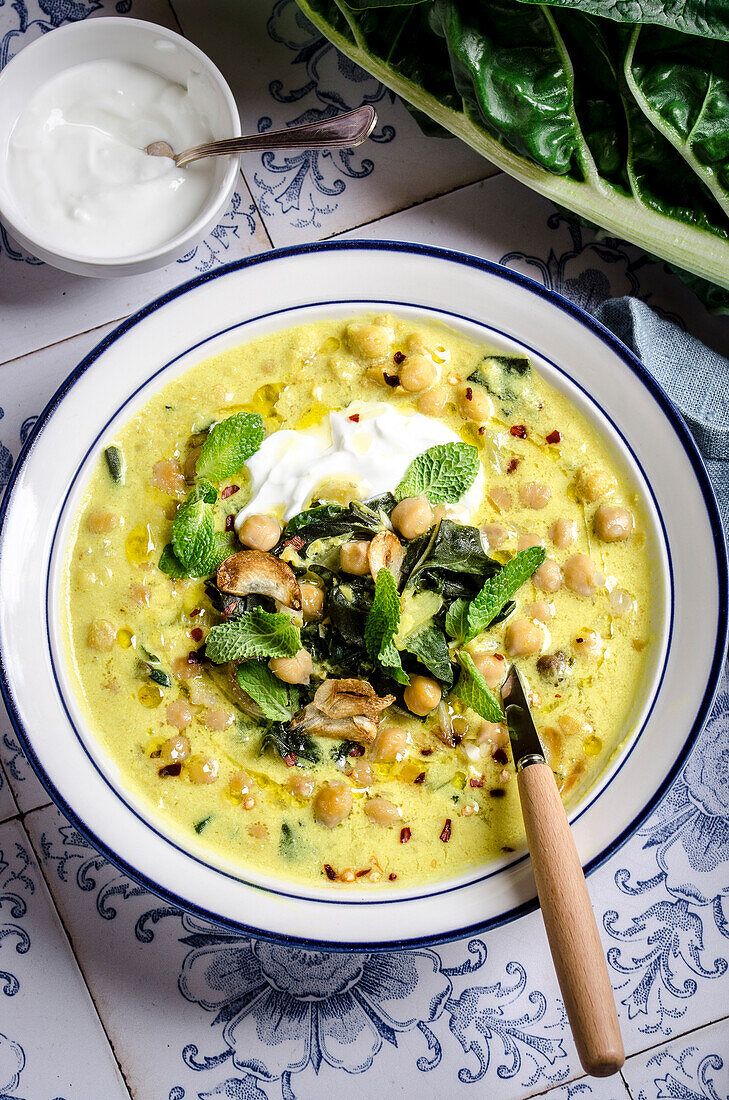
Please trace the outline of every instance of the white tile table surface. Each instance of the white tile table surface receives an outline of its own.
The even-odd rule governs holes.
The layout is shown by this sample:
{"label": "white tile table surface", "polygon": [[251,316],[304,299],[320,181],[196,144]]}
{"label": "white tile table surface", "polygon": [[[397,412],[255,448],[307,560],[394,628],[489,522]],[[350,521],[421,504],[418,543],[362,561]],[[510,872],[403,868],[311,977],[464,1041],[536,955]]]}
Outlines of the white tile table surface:
{"label": "white tile table surface", "polygon": [[[315,1100],[320,1097],[523,1097],[546,1093],[555,1100],[729,1100],[729,688],[725,682],[716,710],[681,776],[647,824],[589,880],[629,1054],[622,1076],[604,1082],[581,1077],[537,913],[482,937],[402,954],[332,956],[239,938],[193,920],[131,883],[96,853],[52,805],[29,769],[2,707],[0,721],[0,1100],[210,1100]],[[230,80],[247,130],[276,128],[373,101],[381,118],[373,142],[353,153],[247,156],[232,206],[212,234],[187,257],[161,271],[130,280],[86,281],[39,265],[0,230],[0,492],[38,413],[65,376],[117,321],[165,289],[228,261],[275,247],[341,235],[409,239],[463,249],[517,269],[590,308],[613,294],[637,294],[724,353],[729,355],[729,319],[710,316],[677,278],[633,248],[573,227],[550,204],[501,174],[456,141],[424,137],[400,102],[340,56],[305,23],[291,0],[18,0],[0,5],[0,65],[38,36],[72,19],[126,14],[176,26],[213,56]]]}

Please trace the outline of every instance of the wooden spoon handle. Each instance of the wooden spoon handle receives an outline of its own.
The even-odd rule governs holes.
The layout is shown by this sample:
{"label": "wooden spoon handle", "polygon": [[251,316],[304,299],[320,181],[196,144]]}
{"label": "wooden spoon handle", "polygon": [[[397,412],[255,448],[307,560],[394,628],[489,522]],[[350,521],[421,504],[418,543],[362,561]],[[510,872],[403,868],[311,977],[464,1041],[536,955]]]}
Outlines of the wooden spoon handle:
{"label": "wooden spoon handle", "polygon": [[607,1076],[621,1069],[625,1058],[614,998],[606,962],[584,876],[571,831],[552,771],[545,763],[531,763],[517,774],[527,839],[541,908],[556,971],[580,1060],[585,1070],[593,1076]]}

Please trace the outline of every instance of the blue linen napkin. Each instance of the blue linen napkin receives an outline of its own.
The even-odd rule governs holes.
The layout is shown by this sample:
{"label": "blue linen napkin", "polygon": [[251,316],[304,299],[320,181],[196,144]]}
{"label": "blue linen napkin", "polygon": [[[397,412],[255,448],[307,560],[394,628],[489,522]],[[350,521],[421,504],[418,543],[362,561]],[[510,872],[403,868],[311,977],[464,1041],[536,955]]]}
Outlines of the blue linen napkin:
{"label": "blue linen napkin", "polygon": [[605,300],[594,312],[594,316],[630,348],[664,389],[684,418],[702,454],[716,494],[725,532],[729,529],[729,360],[703,345],[700,341],[657,314],[641,300],[630,297]]}

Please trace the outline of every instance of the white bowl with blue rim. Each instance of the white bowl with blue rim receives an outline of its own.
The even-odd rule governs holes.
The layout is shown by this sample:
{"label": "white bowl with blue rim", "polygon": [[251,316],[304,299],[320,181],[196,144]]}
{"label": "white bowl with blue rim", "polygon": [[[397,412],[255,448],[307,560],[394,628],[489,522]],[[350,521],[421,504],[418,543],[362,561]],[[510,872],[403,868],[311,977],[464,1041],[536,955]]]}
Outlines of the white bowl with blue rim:
{"label": "white bowl with blue rim", "polygon": [[217,157],[206,199],[188,223],[169,239],[131,255],[92,258],[81,252],[63,251],[48,239],[15,193],[9,178],[7,150],[15,123],[33,95],[49,81],[76,66],[95,60],[122,61],[146,68],[184,87],[192,76],[205,90],[210,124],[216,140],[240,136],[240,118],[233,94],[221,72],[199,48],[176,32],[160,25],[133,18],[108,17],[79,20],[45,34],[20,51],[0,72],[0,219],[18,242],[33,255],[51,265],[76,274],[95,277],[135,275],[167,265],[192,249],[220,220],[229,205],[239,173],[238,157]]}
{"label": "white bowl with blue rim", "polygon": [[337,949],[395,947],[459,937],[505,923],[535,906],[535,889],[526,852],[518,852],[449,880],[373,893],[294,884],[233,867],[162,824],[125,784],[85,722],[67,677],[59,616],[59,597],[65,547],[78,506],[103,447],[153,393],[196,362],[268,332],[318,318],[381,311],[442,322],[475,339],[528,355],[545,379],[566,393],[608,438],[617,462],[630,471],[647,503],[661,628],[642,696],[635,700],[631,733],[619,753],[570,815],[576,843],[587,872],[600,865],[636,831],[676,776],[709,712],[726,650],[727,570],[722,528],[710,484],[693,441],[671,403],[631,353],[602,326],[570,302],[518,274],[463,254],[391,242],[347,241],[287,249],[248,259],[181,286],[125,321],[75,369],[41,415],[15,469],[0,516],[0,684],[16,732],[40,780],[66,816],[113,864],[169,902],[242,932]]}

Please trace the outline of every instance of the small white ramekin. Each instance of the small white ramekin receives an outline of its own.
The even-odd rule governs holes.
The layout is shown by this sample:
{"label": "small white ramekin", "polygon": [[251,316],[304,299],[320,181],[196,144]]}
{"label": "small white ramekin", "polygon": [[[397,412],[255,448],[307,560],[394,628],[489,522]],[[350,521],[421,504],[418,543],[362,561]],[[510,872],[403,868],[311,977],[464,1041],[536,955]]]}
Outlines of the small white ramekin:
{"label": "small white ramekin", "polygon": [[207,200],[195,219],[177,236],[149,250],[122,257],[90,258],[81,253],[61,252],[49,244],[20,209],[7,182],[8,144],[16,119],[38,88],[56,75],[76,65],[101,58],[138,64],[184,85],[193,73],[207,82],[214,116],[210,121],[215,139],[240,136],[240,118],[232,92],[219,70],[203,52],[180,35],[156,24],[126,17],[89,18],[55,30],[36,40],[11,60],[0,75],[0,218],[14,238],[33,255],[56,267],[80,275],[103,277],[138,274],[166,265],[190,250],[218,222],[228,205],[238,176],[238,157],[217,157],[213,180]]}

